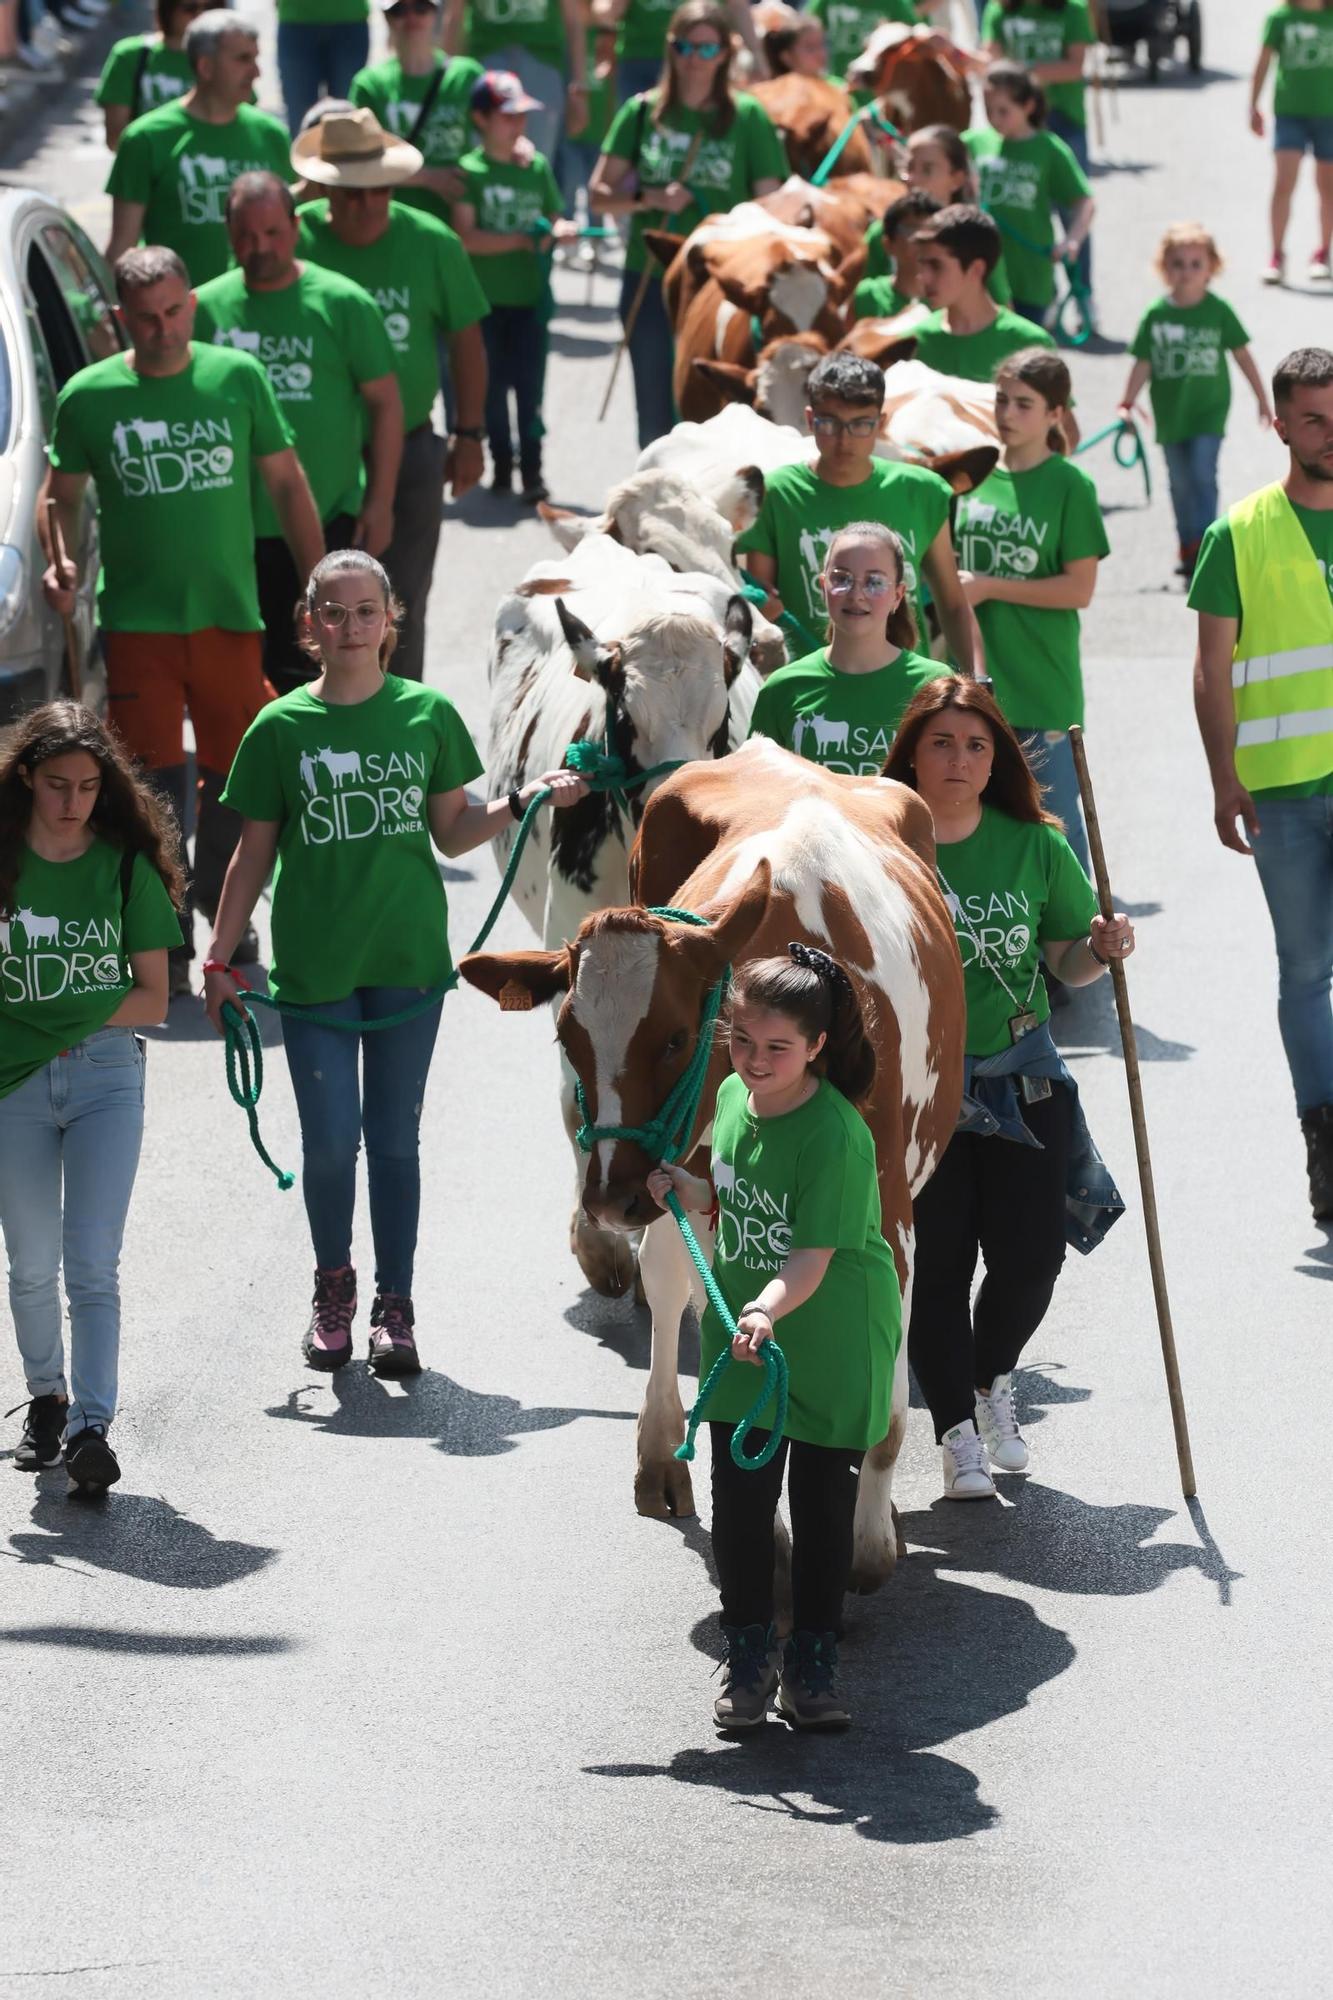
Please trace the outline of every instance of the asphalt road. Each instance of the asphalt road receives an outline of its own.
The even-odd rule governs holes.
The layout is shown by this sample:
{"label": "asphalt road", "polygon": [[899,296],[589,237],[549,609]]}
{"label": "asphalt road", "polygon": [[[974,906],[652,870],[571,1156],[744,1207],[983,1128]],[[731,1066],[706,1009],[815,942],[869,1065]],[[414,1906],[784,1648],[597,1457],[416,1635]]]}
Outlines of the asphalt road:
{"label": "asphalt road", "polygon": [[[407,1388],[308,1374],[298,1355],[311,1267],[298,1194],[279,1195],[251,1154],[211,1030],[182,1002],[151,1052],[149,1134],[124,1256],[123,1482],[98,1510],[69,1503],[62,1475],[0,1475],[1,1993],[46,1976],[82,1996],[642,1995],[1005,1991],[1040,1999],[1327,1994],[1331,1619],[1322,1453],[1305,1394],[1328,1365],[1333,1239],[1307,1220],[1299,1134],[1275,1028],[1272,942],[1252,866],[1218,847],[1189,701],[1190,641],[1158,460],[1152,505],[1103,450],[1094,458],[1115,542],[1086,629],[1090,747],[1118,889],[1140,924],[1131,977],[1201,1502],[1180,1501],[1137,1204],[1131,1134],[1109,992],[1098,988],[1062,1019],[1094,1129],[1132,1211],[1092,1260],[1072,1259],[1020,1381],[1034,1466],[992,1509],[944,1505],[926,1417],[913,1416],[898,1494],[911,1554],[886,1592],[851,1606],[844,1659],[858,1727],[846,1740],[717,1744],[709,1722],[712,1614],[706,1522],[647,1523],[631,1507],[633,1425],[648,1355],[644,1315],[587,1297],[563,1243],[571,1190],[547,1029],[466,994],[450,999],[427,1107],[418,1314],[427,1373]],[[1200,214],[1216,228],[1232,266],[1221,286],[1250,326],[1261,363],[1333,332],[1328,293],[1260,291],[1268,158],[1246,129],[1244,83],[1264,9],[1259,0],[1205,0],[1208,73],[1125,85],[1107,104],[1096,243],[1105,339],[1074,363],[1086,430],[1111,417],[1161,225]],[[475,497],[444,528],[429,669],[485,740],[485,634],[499,592],[549,545],[516,507]],[[592,508],[633,459],[627,392],[594,424],[611,339],[611,281],[562,283],[550,384],[551,478],[559,499]],[[60,191],[98,227],[102,162],[79,91],[68,92],[16,170]],[[1231,498],[1281,470],[1241,384],[1222,471]],[[488,854],[449,874],[456,939],[471,936],[496,880]],[[271,1151],[296,1164],[296,1119],[279,1057],[263,1105]],[[1302,189],[1293,250],[1314,242],[1311,199]]]}

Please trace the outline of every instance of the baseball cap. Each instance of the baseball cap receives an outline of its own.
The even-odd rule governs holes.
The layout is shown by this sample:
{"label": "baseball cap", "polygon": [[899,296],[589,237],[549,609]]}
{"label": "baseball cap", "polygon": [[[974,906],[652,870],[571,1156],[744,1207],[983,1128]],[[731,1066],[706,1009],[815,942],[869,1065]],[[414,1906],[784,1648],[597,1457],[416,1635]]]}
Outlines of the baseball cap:
{"label": "baseball cap", "polygon": [[527,93],[520,78],[514,72],[498,71],[486,71],[473,86],[470,98],[471,109],[486,114],[498,111],[512,113],[535,111],[544,108],[542,102]]}

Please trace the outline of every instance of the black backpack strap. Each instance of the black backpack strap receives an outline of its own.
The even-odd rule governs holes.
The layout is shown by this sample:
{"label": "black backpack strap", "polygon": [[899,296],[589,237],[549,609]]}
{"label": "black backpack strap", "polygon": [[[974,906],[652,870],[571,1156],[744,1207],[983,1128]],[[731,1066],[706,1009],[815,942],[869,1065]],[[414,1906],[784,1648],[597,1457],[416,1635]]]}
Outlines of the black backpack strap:
{"label": "black backpack strap", "polygon": [[134,868],[136,857],[135,850],[127,848],[122,851],[119,869],[121,900],[122,932],[122,949],[123,945],[124,918],[127,912],[131,893]]}
{"label": "black backpack strap", "polygon": [[438,97],[448,64],[447,60],[437,64],[419,108],[411,130],[407,136],[409,143],[415,143],[422,132]]}
{"label": "black backpack strap", "polygon": [[152,39],[146,36],[143,40],[136,61],[130,95],[130,122],[141,115],[140,97],[152,52]]}

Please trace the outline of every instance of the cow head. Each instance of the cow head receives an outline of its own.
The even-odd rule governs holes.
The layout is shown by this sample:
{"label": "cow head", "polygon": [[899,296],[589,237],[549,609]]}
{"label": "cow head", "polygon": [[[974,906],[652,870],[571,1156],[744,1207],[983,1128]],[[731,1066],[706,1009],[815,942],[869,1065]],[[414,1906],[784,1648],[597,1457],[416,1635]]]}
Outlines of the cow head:
{"label": "cow head", "polygon": [[792,331],[807,331],[826,309],[836,276],[830,260],[833,245],[821,232],[776,228],[772,231],[738,238],[696,236],[691,242],[687,255],[697,280],[715,280],[727,301],[742,312],[766,322],[774,317]]}
{"label": "cow head", "polygon": [[[771,890],[771,868],[765,860],[729,906],[704,928],[669,922],[638,908],[603,911],[586,918],[573,942],[557,952],[478,953],[462,959],[461,975],[507,1010],[526,1011],[558,997],[557,1036],[582,1090],[587,1119],[593,1127],[643,1128],[657,1115],[696,1050],[706,998],[731,963],[740,958],[764,917]],[[585,1160],[583,1207],[596,1223],[623,1232],[637,1231],[661,1214],[646,1190],[646,1176],[659,1162],[632,1140],[598,1140]],[[705,1089],[701,1121],[706,1124],[711,1100]]]}
{"label": "cow head", "polygon": [[772,421],[801,431],[805,430],[806,386],[811,372],[828,349],[828,342],[816,332],[777,338],[762,349],[756,367],[697,359],[693,367],[711,383],[726,400],[746,402]]}

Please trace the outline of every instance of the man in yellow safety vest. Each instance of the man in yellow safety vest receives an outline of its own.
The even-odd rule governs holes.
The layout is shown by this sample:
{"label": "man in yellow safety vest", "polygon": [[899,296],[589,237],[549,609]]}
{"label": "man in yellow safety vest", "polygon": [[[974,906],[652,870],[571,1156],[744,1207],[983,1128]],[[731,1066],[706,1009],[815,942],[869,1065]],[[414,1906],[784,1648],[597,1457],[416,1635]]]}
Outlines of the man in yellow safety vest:
{"label": "man in yellow safety vest", "polygon": [[1291,455],[1286,478],[1241,500],[1207,530],[1187,600],[1199,618],[1194,704],[1214,787],[1216,829],[1225,847],[1254,857],[1274,928],[1279,966],[1279,1024],[1306,1143],[1311,1204],[1317,1220],[1333,1218],[1333,688],[1333,351],[1304,347],[1285,357],[1272,379],[1276,430]]}

